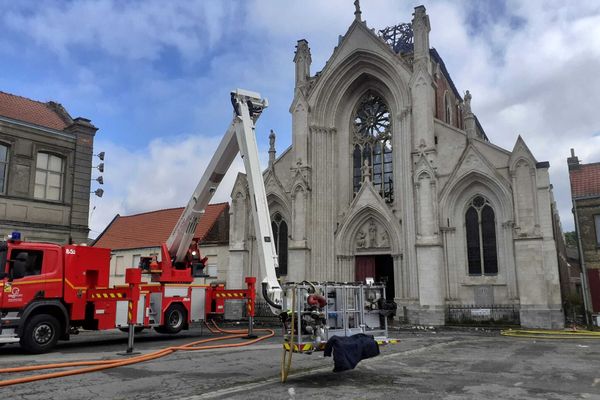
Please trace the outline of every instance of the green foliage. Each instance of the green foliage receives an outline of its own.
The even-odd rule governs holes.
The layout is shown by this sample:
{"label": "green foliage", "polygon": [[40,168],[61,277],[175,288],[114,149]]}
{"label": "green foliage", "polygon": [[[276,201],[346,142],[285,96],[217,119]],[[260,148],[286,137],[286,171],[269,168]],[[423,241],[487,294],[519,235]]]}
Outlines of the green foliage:
{"label": "green foliage", "polygon": [[566,245],[569,247],[576,247],[577,245],[577,237],[575,231],[570,231],[568,232],[564,232],[564,236]]}

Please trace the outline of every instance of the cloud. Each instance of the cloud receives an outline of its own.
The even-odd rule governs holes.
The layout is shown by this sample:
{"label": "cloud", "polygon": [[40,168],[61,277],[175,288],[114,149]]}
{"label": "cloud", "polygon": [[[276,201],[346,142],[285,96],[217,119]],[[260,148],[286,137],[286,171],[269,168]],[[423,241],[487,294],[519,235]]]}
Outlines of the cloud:
{"label": "cloud", "polygon": [[[216,149],[222,137],[199,135],[189,135],[171,136],[152,140],[146,147],[133,151],[109,141],[97,140],[94,148],[106,151],[104,179],[105,196],[102,198],[92,197],[92,211],[90,221],[91,237],[97,236],[117,214],[126,215],[166,208],[185,206],[190,198]],[[238,171],[243,170],[243,163],[239,155],[233,162],[213,198],[212,203],[229,201],[231,191]]]}
{"label": "cloud", "polygon": [[[92,221],[96,231],[117,212],[130,213],[185,204],[202,171],[201,160],[211,157],[207,149],[216,145],[232,114],[227,101],[229,90],[240,87],[262,92],[272,104],[259,120],[259,145],[265,146],[268,129],[276,130],[279,153],[291,143],[291,120],[288,110],[293,94],[294,66],[292,60],[297,39],[308,39],[313,58],[312,73],[320,71],[354,18],[351,0],[303,1],[255,0],[241,1],[118,1],[103,0],[84,2],[47,1],[42,8],[35,3],[0,1],[3,11],[0,22],[5,40],[0,41],[0,56],[9,60],[0,77],[1,87],[32,98],[59,100],[75,115],[87,116],[100,128],[95,148],[107,151],[106,197],[96,200]],[[473,96],[472,107],[493,143],[510,150],[520,133],[538,161],[551,161],[550,173],[564,228],[573,229],[566,160],[572,147],[583,162],[600,161],[599,124],[596,117],[600,99],[600,3],[595,0],[572,2],[507,0],[491,2],[437,1],[425,2],[431,22],[430,45],[439,51],[459,91],[470,90]],[[412,10],[422,1],[371,0],[362,2],[362,18],[376,30],[412,19]],[[188,132],[204,132],[196,137]]]}
{"label": "cloud", "polygon": [[123,2],[117,1],[101,0],[85,2],[55,2],[48,6],[34,10],[12,9],[5,13],[2,19],[8,28],[28,36],[38,45],[49,49],[62,57],[68,57],[75,48],[80,47],[106,52],[109,56],[133,60],[157,60],[165,48],[172,47],[185,57],[194,57],[213,47],[219,40],[235,14],[233,10],[235,4],[217,1],[160,1],[156,0]]}

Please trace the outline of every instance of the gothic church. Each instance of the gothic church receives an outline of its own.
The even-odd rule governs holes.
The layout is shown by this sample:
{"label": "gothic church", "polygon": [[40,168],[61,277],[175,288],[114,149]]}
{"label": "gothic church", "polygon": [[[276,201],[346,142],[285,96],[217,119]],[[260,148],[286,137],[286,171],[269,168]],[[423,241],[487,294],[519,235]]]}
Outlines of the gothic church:
{"label": "gothic church", "polygon": [[[523,327],[557,328],[563,325],[556,250],[553,234],[551,210],[553,201],[547,162],[538,162],[520,136],[510,152],[491,143],[471,109],[471,93],[459,94],[438,52],[429,45],[430,22],[424,6],[415,7],[412,22],[376,31],[367,27],[356,1],[355,19],[321,72],[311,75],[311,55],[307,40],[298,40],[295,56],[295,94],[291,107],[293,144],[276,158],[273,132],[268,167],[264,174],[274,234],[279,256],[279,274],[283,281],[363,281],[368,276],[387,283],[387,297],[398,303],[397,318],[413,324],[444,325],[452,311],[463,308],[483,314],[495,308],[513,309]],[[230,263],[227,280],[232,287],[243,287],[243,276],[256,276],[261,280],[245,176],[239,173],[232,194],[230,233]]]}

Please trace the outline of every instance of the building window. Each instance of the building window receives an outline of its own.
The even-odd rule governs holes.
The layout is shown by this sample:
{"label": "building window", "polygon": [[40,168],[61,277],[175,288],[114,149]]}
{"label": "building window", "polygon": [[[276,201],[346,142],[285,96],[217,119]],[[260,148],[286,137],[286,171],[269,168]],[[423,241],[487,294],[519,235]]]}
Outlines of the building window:
{"label": "building window", "polygon": [[131,267],[134,268],[138,268],[140,264],[141,256],[141,254],[134,254],[132,257],[132,262]]}
{"label": "building window", "polygon": [[64,163],[62,158],[48,153],[39,152],[37,155],[36,168],[34,195],[35,198],[54,201],[58,201],[62,200],[62,194],[64,170]]}
{"label": "building window", "polygon": [[120,255],[116,256],[115,267],[115,276],[123,276],[125,272],[125,263],[124,256],[118,256]]}
{"label": "building window", "polygon": [[596,215],[594,215],[595,228],[596,236],[596,243],[599,248],[600,246],[600,214]]}
{"label": "building window", "polygon": [[481,196],[477,196],[469,203],[465,216],[465,221],[467,245],[468,267],[469,275],[494,275],[498,273],[495,225],[495,214],[489,202]]}
{"label": "building window", "polygon": [[6,188],[8,172],[9,158],[9,147],[0,143],[0,194],[6,193]]}
{"label": "building window", "polygon": [[448,92],[446,92],[444,96],[444,103],[445,117],[445,121],[447,124],[451,124],[452,118],[451,104]]}
{"label": "building window", "polygon": [[272,224],[273,235],[275,243],[276,250],[278,255],[278,267],[277,276],[287,275],[288,253],[288,230],[287,223],[283,219],[280,213],[275,213],[273,217]]}
{"label": "building window", "polygon": [[215,264],[208,264],[207,269],[207,274],[211,277],[217,278],[218,276],[218,272],[217,265]]}
{"label": "building window", "polygon": [[360,100],[353,119],[353,145],[352,149],[353,169],[353,193],[357,193],[361,187],[363,168],[366,163],[370,168],[370,178],[375,188],[388,203],[393,201],[392,143],[392,130],[390,113],[387,105],[381,97],[368,91]]}

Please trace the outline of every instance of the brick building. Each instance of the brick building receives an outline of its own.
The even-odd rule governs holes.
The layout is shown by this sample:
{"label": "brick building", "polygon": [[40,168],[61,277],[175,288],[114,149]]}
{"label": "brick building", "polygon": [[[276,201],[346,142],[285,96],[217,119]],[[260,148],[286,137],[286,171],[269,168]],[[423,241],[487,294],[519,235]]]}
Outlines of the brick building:
{"label": "brick building", "polygon": [[[581,267],[588,281],[584,282],[584,292],[589,291],[588,310],[596,314],[600,313],[600,162],[585,164],[580,163],[573,150],[571,150],[571,155],[568,159],[568,164],[575,221],[575,225],[580,243],[580,259]],[[586,282],[589,288],[585,289]]]}
{"label": "brick building", "polygon": [[20,231],[25,240],[64,243],[71,242],[86,243],[88,238],[88,219],[94,137],[97,129],[88,119],[79,117],[73,119],[62,105],[54,102],[40,102],[0,91],[0,236],[4,237],[12,231]]}
{"label": "brick building", "polygon": [[[184,207],[153,211],[127,216],[117,215],[94,242],[93,246],[111,248],[111,284],[120,284],[124,283],[125,268],[137,267],[141,256],[157,256],[160,261],[160,245],[165,243],[184,209]],[[228,262],[229,214],[229,203],[219,203],[209,205],[199,220],[194,237],[199,242],[202,255],[208,257],[208,264],[205,272],[211,277],[206,280],[225,279]]]}

